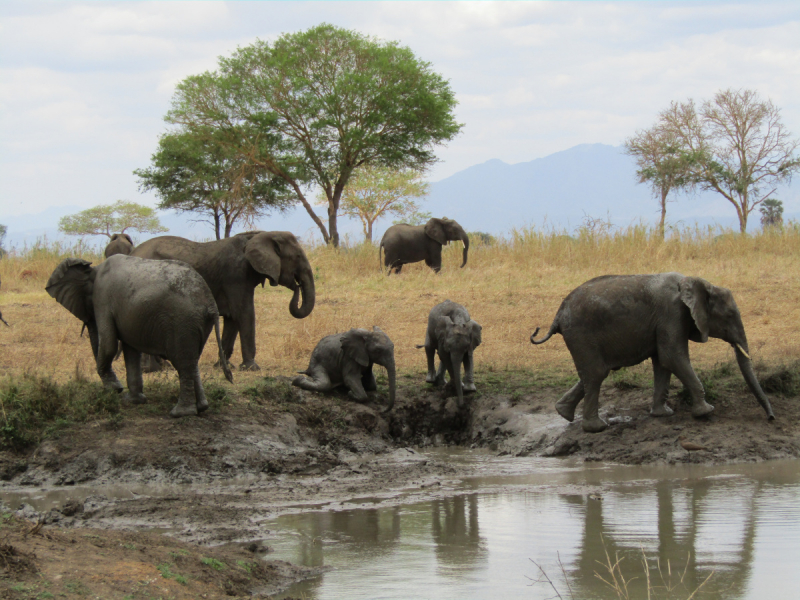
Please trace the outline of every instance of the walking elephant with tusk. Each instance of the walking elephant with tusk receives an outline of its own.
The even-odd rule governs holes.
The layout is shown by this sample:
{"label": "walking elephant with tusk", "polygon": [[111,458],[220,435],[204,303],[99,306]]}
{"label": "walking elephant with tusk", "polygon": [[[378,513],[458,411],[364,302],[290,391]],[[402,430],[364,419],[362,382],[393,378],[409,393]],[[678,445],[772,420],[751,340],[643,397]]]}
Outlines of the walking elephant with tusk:
{"label": "walking elephant with tusk", "polygon": [[747,340],[740,313],[730,290],[712,285],[704,279],[684,276],[676,272],[650,275],[611,275],[594,278],[575,289],[564,299],[546,336],[540,340],[535,339],[539,328],[531,336],[532,344],[542,344],[557,332],[562,335],[574,361],[580,380],[556,404],[557,413],[573,422],[576,406],[584,400],[582,428],[588,432],[600,432],[608,426],[598,415],[599,387],[611,370],[634,365],[651,358],[654,375],[654,392],[651,416],[668,416],[674,413],[666,403],[671,375],[676,375],[692,396],[692,415],[699,418],[712,412],[715,408],[706,402],[704,389],[690,363],[688,341],[705,343],[709,337],[721,339],[731,344],[744,379],[771,421],[774,416],[769,400],[761,388],[752,367]]}
{"label": "walking elephant with tusk", "polygon": [[442,258],[442,246],[447,244],[451,241],[461,240],[463,244],[463,255],[462,268],[466,265],[469,247],[469,237],[462,227],[455,221],[447,218],[432,218],[425,225],[415,226],[404,224],[393,225],[387,229],[380,243],[379,250],[379,262],[381,247],[384,251],[384,264],[388,269],[388,274],[401,272],[402,265],[422,261],[437,273],[441,270]]}
{"label": "walking elephant with tusk", "polygon": [[315,286],[312,268],[300,244],[292,233],[258,231],[238,234],[221,240],[200,243],[173,236],[163,236],[150,239],[136,247],[131,256],[160,260],[175,259],[186,262],[200,274],[211,289],[223,320],[222,342],[226,357],[230,358],[237,336],[241,334],[242,370],[260,370],[256,361],[254,289],[268,280],[271,286],[280,285],[294,291],[289,306],[290,315],[299,319],[304,318],[312,312],[315,304]]}

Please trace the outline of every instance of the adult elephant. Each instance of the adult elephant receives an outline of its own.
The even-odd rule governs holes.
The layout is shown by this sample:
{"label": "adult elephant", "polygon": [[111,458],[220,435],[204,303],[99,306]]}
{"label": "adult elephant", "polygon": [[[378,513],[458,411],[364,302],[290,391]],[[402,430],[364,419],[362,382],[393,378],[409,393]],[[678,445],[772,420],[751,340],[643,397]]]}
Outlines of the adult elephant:
{"label": "adult elephant", "polygon": [[114,233],[111,237],[109,242],[104,251],[105,258],[109,258],[111,256],[119,254],[130,255],[134,247],[133,241],[129,235],[124,233]]}
{"label": "adult elephant", "polygon": [[172,259],[182,260],[191,266],[205,279],[211,290],[224,323],[222,341],[226,357],[230,358],[237,335],[241,335],[242,370],[260,370],[256,362],[254,289],[269,280],[271,286],[282,285],[294,292],[288,308],[294,318],[304,318],[312,312],[315,302],[315,287],[312,269],[304,252],[294,235],[289,232],[268,232],[258,231],[238,234],[221,240],[200,243],[173,236],[162,236],[150,239],[133,249],[132,256],[159,260]]}
{"label": "adult elephant", "polygon": [[394,270],[399,275],[403,265],[421,261],[438,273],[441,269],[442,257],[441,259],[442,247],[452,241],[461,240],[464,246],[462,268],[466,265],[469,247],[469,239],[466,232],[456,221],[445,218],[432,218],[425,225],[415,226],[404,224],[393,225],[386,231],[380,243],[379,250],[379,262],[381,249],[384,248],[384,266],[388,268],[388,275]]}
{"label": "adult elephant", "polygon": [[739,311],[730,290],[715,286],[700,278],[683,276],[677,272],[651,275],[601,276],[582,284],[564,299],[546,337],[536,341],[538,327],[531,337],[532,344],[542,344],[557,332],[562,335],[574,361],[580,380],[556,404],[557,413],[572,422],[577,404],[584,399],[582,428],[588,432],[600,432],[608,426],[598,415],[599,387],[611,370],[634,365],[651,358],[655,384],[651,416],[668,416],[674,413],[666,404],[671,375],[675,374],[690,393],[693,403],[692,413],[696,418],[711,413],[715,408],[706,402],[703,386],[690,364],[688,341],[704,343],[711,337],[724,340],[733,346],[739,367],[748,386],[772,421],[774,416],[769,400],[759,385],[751,364],[747,339]]}

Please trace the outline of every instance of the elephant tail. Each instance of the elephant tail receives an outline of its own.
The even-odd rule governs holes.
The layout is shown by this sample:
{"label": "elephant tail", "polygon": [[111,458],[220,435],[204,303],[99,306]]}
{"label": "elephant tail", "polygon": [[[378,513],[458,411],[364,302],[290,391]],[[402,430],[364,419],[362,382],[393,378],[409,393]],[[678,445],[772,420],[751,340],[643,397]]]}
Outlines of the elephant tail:
{"label": "elephant tail", "polygon": [[215,334],[219,352],[219,362],[223,370],[226,379],[231,383],[233,383],[233,378],[231,370],[226,357],[224,349],[221,343],[221,340],[219,324],[219,317],[217,314],[214,321]]}
{"label": "elephant tail", "polygon": [[532,334],[530,338],[531,343],[535,345],[543,344],[547,341],[556,333],[560,333],[559,324],[557,318],[551,326],[549,331],[545,337],[539,340],[534,339],[540,330],[538,326]]}
{"label": "elephant tail", "polygon": [[424,343],[423,345],[415,345],[416,350],[417,349],[421,349],[425,347]]}

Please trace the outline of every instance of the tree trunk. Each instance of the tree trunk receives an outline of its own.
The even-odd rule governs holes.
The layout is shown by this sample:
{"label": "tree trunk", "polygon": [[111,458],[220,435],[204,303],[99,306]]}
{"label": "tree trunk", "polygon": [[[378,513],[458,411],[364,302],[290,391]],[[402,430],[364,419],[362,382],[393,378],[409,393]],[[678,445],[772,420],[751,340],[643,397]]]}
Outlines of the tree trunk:
{"label": "tree trunk", "polygon": [[669,192],[669,187],[664,186],[661,190],[661,216],[659,224],[659,233],[662,240],[664,240],[665,236],[665,228],[666,210],[666,206],[667,196]]}
{"label": "tree trunk", "polygon": [[214,213],[215,234],[217,240],[220,240],[220,218],[219,213],[215,208]]}
{"label": "tree trunk", "polygon": [[225,238],[229,238],[231,234],[232,228],[234,223],[233,219],[231,219],[226,216],[225,230],[225,234],[224,236]]}
{"label": "tree trunk", "polygon": [[373,223],[372,221],[368,221],[368,228],[366,234],[366,241],[370,244],[372,244],[373,227]]}

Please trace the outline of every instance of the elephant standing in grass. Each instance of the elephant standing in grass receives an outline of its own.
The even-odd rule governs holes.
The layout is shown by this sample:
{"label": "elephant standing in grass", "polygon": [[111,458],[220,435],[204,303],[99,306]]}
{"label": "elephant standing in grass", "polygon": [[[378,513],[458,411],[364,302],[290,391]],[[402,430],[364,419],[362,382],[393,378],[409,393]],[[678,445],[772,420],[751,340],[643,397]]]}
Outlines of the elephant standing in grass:
{"label": "elephant standing in grass", "polygon": [[257,232],[240,233],[222,240],[200,243],[173,236],[163,236],[150,239],[134,249],[132,256],[159,260],[174,259],[184,261],[196,270],[208,284],[224,322],[222,343],[227,359],[232,355],[236,338],[241,333],[242,370],[260,370],[256,361],[254,289],[268,280],[271,286],[281,285],[293,291],[288,311],[294,318],[303,319],[312,312],[315,302],[315,287],[312,269],[304,252],[294,235],[288,232]]}
{"label": "elephant standing in grass", "polygon": [[114,233],[111,237],[109,242],[104,250],[105,259],[117,254],[130,255],[134,248],[133,242],[130,236],[124,233]]}
{"label": "elephant standing in grass", "polygon": [[469,247],[469,237],[462,227],[455,221],[445,218],[432,218],[423,226],[413,226],[405,224],[394,225],[387,229],[380,243],[379,250],[379,262],[381,249],[384,248],[384,264],[388,269],[388,274],[401,272],[402,265],[422,261],[436,272],[440,272],[442,261],[442,246],[447,244],[451,241],[461,240],[464,246],[462,268],[466,265]]}
{"label": "elephant standing in grass", "polygon": [[317,345],[312,353],[308,368],[292,381],[292,385],[311,391],[326,392],[341,385],[347,387],[352,398],[360,403],[368,400],[367,391],[376,391],[377,387],[372,370],[373,364],[379,364],[387,369],[389,389],[389,402],[384,411],[389,412],[394,405],[396,392],[396,373],[394,355],[394,345],[386,334],[377,326],[371,332],[365,329],[352,329],[343,334],[335,334],[324,337]]}
{"label": "elephant standing in grass", "polygon": [[128,400],[135,404],[146,402],[141,371],[141,353],[145,352],[165,358],[171,362],[179,374],[180,390],[178,401],[169,414],[174,417],[195,415],[209,408],[199,374],[198,361],[211,330],[215,330],[219,351],[219,359],[227,379],[232,383],[232,376],[223,352],[220,339],[218,311],[209,287],[198,273],[180,261],[155,261],[115,254],[93,269],[90,262],[77,258],[67,258],[56,267],[46,286],[46,291],[87,326],[98,373],[105,386],[121,392],[122,387],[112,367],[119,341],[122,345],[127,374]]}
{"label": "elephant standing in grass", "polygon": [[[474,383],[474,351],[481,343],[481,326],[473,320],[463,306],[448,299],[432,308],[429,314],[428,325],[424,344],[416,347],[424,347],[426,352],[428,371],[426,382],[438,386],[445,386],[444,372],[447,371],[450,377],[450,382],[458,398],[459,409],[463,406],[463,393],[476,391]],[[437,351],[440,359],[438,372],[435,368],[434,360]],[[464,377],[462,383],[461,368],[464,364]]]}
{"label": "elephant standing in grass", "polygon": [[546,337],[536,341],[538,327],[531,337],[532,344],[542,344],[557,332],[562,335],[574,361],[580,380],[556,404],[557,413],[572,422],[577,404],[584,399],[582,428],[588,432],[600,432],[608,426],[598,415],[599,391],[602,382],[612,370],[635,365],[649,358],[652,362],[655,385],[651,416],[668,416],[674,413],[666,404],[671,376],[676,375],[690,393],[693,403],[692,414],[697,418],[711,413],[715,408],[706,402],[704,390],[690,363],[688,340],[703,343],[710,337],[721,339],[731,344],[745,381],[771,420],[775,418],[769,400],[761,388],[752,367],[747,340],[739,311],[730,291],[713,285],[702,279],[674,273],[648,275],[603,276],[592,279],[572,291],[563,301]]}

